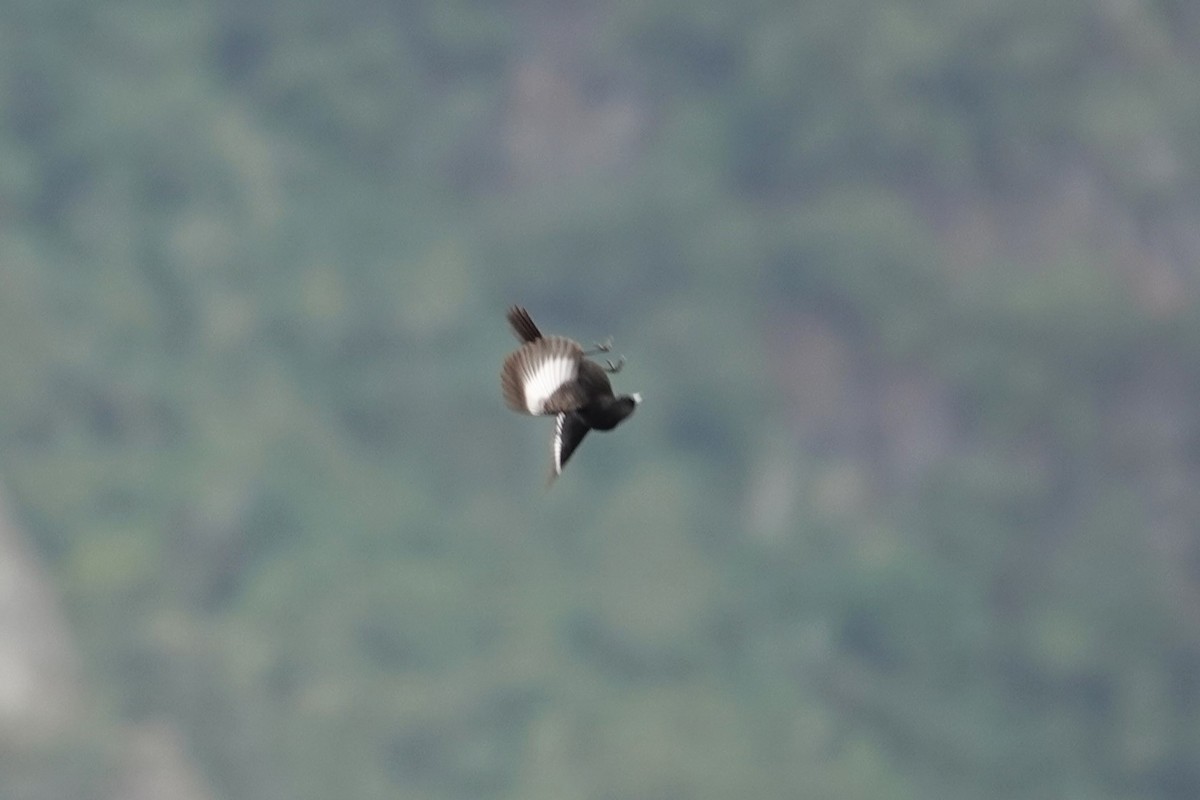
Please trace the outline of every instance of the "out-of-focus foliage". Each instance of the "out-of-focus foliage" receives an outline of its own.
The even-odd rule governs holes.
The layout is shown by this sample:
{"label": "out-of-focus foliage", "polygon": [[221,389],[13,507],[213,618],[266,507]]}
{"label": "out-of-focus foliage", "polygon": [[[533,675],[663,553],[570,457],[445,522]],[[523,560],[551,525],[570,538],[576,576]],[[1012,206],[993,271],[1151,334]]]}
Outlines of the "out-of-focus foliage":
{"label": "out-of-focus foliage", "polygon": [[[80,645],[91,708],[69,738],[32,748],[0,741],[0,797],[103,797],[132,729],[176,730],[213,797],[608,798],[1193,798],[1200,796],[1200,499],[1200,331],[1195,220],[1200,198],[1200,17],[1187,2],[670,2],[207,2],[9,0],[0,15],[0,463],[10,496],[51,572]],[[502,309],[519,300],[546,329],[590,340],[612,333],[630,362],[615,383],[648,399],[620,431],[589,439],[551,493],[540,492],[550,429],[502,409],[495,374],[511,343]]]}

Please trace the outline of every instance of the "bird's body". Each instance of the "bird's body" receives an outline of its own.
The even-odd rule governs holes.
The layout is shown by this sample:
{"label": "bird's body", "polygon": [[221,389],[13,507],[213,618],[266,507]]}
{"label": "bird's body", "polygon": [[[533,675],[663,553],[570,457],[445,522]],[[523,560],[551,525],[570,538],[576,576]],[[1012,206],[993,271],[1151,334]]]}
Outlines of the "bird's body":
{"label": "bird's body", "polygon": [[[544,336],[523,308],[515,306],[508,310],[507,318],[512,329],[522,346],[506,358],[501,375],[502,394],[509,408],[519,413],[531,415],[554,415],[556,419],[551,480],[561,473],[563,467],[589,430],[610,431],[631,414],[641,399],[639,394],[615,396],[608,375],[620,370],[620,364],[607,363],[607,368],[587,359],[587,354],[577,342],[561,336]],[[597,351],[606,352],[609,346],[598,346]]]}

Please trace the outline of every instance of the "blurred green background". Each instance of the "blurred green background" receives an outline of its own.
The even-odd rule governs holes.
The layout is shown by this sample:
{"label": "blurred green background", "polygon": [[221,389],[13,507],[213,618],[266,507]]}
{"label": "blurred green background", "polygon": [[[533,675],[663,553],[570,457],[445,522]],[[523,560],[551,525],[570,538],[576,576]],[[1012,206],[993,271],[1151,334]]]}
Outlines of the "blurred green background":
{"label": "blurred green background", "polygon": [[[208,0],[3,0],[0,24],[0,798],[681,800],[730,798],[1196,800],[1200,789],[1200,10],[1192,0],[811,0],[599,0]],[[617,432],[589,437],[552,491],[544,491],[551,423],[508,413],[498,394],[500,360],[515,346],[502,314],[517,301],[547,330],[590,342],[611,334],[629,362],[614,384],[647,400]]]}

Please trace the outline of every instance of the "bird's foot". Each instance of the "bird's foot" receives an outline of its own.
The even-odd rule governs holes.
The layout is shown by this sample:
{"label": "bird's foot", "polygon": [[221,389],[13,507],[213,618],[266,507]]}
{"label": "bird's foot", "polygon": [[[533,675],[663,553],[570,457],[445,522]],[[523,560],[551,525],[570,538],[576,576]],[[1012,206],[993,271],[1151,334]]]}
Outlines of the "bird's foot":
{"label": "bird's foot", "polygon": [[625,362],[625,357],[621,354],[615,364],[612,360],[606,360],[606,364],[605,371],[611,374],[615,374],[621,371]]}
{"label": "bird's foot", "polygon": [[613,339],[610,335],[605,341],[596,343],[592,349],[584,351],[584,355],[594,355],[600,353],[606,353],[611,352],[613,345]]}

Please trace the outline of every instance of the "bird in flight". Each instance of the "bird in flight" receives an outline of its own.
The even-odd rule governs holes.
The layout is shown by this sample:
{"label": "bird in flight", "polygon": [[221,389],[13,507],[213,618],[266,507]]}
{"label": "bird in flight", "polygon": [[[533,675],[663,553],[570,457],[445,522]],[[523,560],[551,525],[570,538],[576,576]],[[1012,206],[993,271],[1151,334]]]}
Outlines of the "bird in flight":
{"label": "bird in flight", "polygon": [[640,393],[615,396],[608,375],[619,372],[624,363],[623,356],[615,363],[608,359],[603,366],[590,360],[586,356],[612,351],[611,340],[586,351],[577,342],[562,336],[544,336],[523,307],[513,306],[507,311],[507,319],[512,330],[522,345],[505,359],[501,374],[501,388],[506,405],[515,412],[534,416],[554,415],[556,420],[552,451],[553,459],[550,483],[560,474],[564,466],[589,430],[610,431],[630,415],[641,401]]}

